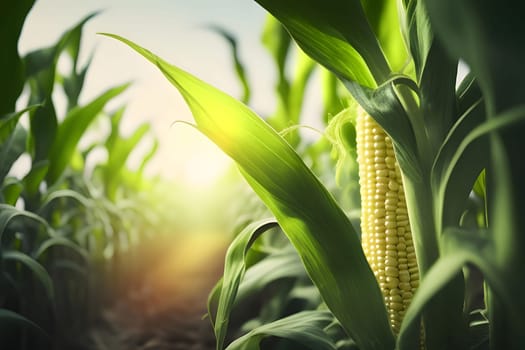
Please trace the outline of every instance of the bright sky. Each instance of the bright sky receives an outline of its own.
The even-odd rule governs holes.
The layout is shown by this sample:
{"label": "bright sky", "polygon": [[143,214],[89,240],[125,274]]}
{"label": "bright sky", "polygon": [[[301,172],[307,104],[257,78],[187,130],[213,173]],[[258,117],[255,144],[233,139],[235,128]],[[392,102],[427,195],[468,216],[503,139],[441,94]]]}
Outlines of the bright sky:
{"label": "bright sky", "polygon": [[241,91],[234,74],[229,49],[224,40],[216,34],[204,28],[207,24],[218,24],[236,35],[239,41],[240,55],[247,65],[250,81],[254,87],[252,105],[258,111],[266,114],[273,110],[273,68],[269,56],[260,43],[260,34],[266,13],[252,0],[42,0],[37,0],[26,22],[19,47],[22,54],[55,43],[63,32],[89,13],[98,10],[105,10],[84,26],[82,53],[84,61],[94,52],[94,57],[80,102],[86,103],[106,89],[127,81],[133,81],[134,85],[118,103],[109,106],[115,108],[124,103],[128,105],[125,117],[130,132],[141,122],[150,122],[162,145],[150,170],[155,173],[162,173],[168,178],[193,182],[208,181],[210,176],[224,168],[228,160],[217,148],[192,128],[182,124],[170,125],[177,120],[191,120],[191,115],[178,93],[151,64],[122,44],[111,39],[99,36],[96,32],[108,32],[121,35],[149,49],[160,56],[235,96],[239,96]]}

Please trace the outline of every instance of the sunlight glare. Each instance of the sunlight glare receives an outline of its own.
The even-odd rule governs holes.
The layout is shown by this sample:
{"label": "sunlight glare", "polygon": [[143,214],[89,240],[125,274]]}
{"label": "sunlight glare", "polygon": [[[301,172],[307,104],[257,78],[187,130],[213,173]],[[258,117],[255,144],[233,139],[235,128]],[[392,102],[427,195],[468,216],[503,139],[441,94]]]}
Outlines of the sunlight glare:
{"label": "sunlight glare", "polygon": [[188,155],[183,166],[184,168],[182,175],[184,181],[192,186],[201,187],[206,187],[212,185],[222,175],[223,175],[231,163],[231,160],[218,149],[215,145],[209,144],[209,141],[203,142],[199,140],[194,142],[199,143],[198,147],[195,151],[191,151]]}
{"label": "sunlight glare", "polygon": [[232,165],[233,161],[227,156],[214,144],[198,131],[186,125],[175,125],[165,132],[172,137],[165,136],[160,138],[164,141],[161,148],[154,159],[155,167],[167,177],[193,188],[208,188],[216,184],[216,183]]}

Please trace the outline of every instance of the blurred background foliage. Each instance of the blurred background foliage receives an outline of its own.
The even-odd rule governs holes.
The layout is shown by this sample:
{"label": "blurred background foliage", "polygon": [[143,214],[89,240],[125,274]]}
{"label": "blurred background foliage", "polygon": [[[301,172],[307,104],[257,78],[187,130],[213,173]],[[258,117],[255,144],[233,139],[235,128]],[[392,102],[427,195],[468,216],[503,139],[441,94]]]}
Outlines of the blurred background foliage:
{"label": "blurred background foliage", "polygon": [[[20,56],[17,46],[25,19],[35,0],[15,2],[4,2],[0,7],[1,36],[0,73],[2,77],[0,106],[0,340],[11,349],[56,349],[89,348],[92,344],[87,331],[100,321],[101,312],[131,290],[138,289],[142,279],[169,251],[165,247],[176,244],[181,236],[213,231],[229,242],[243,226],[269,215],[267,209],[246,185],[233,167],[212,185],[194,187],[147,173],[145,169],[158,150],[158,142],[146,120],[130,134],[124,134],[120,128],[126,121],[126,106],[113,103],[131,84],[125,83],[108,89],[86,103],[79,103],[91,61],[81,64],[79,60],[83,26],[98,13],[90,14],[63,32],[54,44]],[[359,202],[353,123],[347,109],[352,107],[349,98],[333,75],[299,51],[281,25],[269,16],[260,38],[276,68],[275,89],[275,112],[263,117],[289,141],[356,221]],[[249,313],[239,312],[231,336],[298,310],[313,308],[319,303],[319,295],[307,277],[298,258],[283,235],[265,235],[249,254],[249,268],[238,297],[239,310],[249,309]],[[208,28],[224,39],[231,49],[231,59],[242,90],[241,100],[249,104],[251,94],[256,85],[247,78],[245,63],[240,59],[235,35],[215,24]],[[319,118],[327,131],[309,129],[303,121],[305,93],[311,84],[323,108]],[[130,166],[129,159],[138,148],[143,149],[138,165]],[[61,69],[63,60],[69,60],[68,69]],[[261,280],[259,270],[270,272]]]}

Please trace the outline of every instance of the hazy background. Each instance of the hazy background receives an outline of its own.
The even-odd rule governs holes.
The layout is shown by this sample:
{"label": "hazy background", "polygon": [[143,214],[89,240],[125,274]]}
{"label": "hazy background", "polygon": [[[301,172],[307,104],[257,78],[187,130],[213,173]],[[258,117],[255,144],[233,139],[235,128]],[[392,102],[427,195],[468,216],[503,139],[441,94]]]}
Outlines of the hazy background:
{"label": "hazy background", "polygon": [[121,35],[149,49],[168,61],[185,69],[236,97],[240,96],[241,90],[235,78],[229,47],[219,35],[205,28],[210,24],[219,25],[236,35],[238,41],[240,54],[247,66],[249,79],[254,87],[251,106],[265,115],[273,110],[274,67],[260,43],[260,34],[267,13],[252,0],[41,0],[37,0],[26,21],[19,46],[21,54],[54,44],[62,33],[91,12],[102,10],[100,14],[88,22],[84,27],[81,61],[85,62],[94,55],[80,102],[85,103],[108,88],[127,81],[134,81],[133,86],[125,95],[110,107],[116,108],[123,104],[127,105],[125,120],[130,133],[140,122],[149,122],[160,141],[159,152],[149,168],[149,173],[160,173],[171,179],[197,184],[209,181],[213,174],[221,172],[229,161],[218,149],[192,128],[182,124],[171,125],[176,120],[191,120],[191,116],[181,97],[154,66],[119,42],[96,34],[98,32],[107,32]]}

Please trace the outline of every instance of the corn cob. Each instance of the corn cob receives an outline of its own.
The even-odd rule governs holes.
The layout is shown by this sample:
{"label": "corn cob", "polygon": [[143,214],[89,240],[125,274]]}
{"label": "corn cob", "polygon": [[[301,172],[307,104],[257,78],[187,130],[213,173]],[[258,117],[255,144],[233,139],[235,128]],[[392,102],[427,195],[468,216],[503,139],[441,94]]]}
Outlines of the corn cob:
{"label": "corn cob", "polygon": [[361,225],[363,249],[378,281],[383,294],[389,315],[390,324],[394,334],[398,334],[403,317],[419,282],[419,275],[409,222],[400,170],[396,160],[392,143],[390,139],[384,131],[363,109],[358,108],[356,127],[357,139],[357,153],[359,168],[362,208]]}

